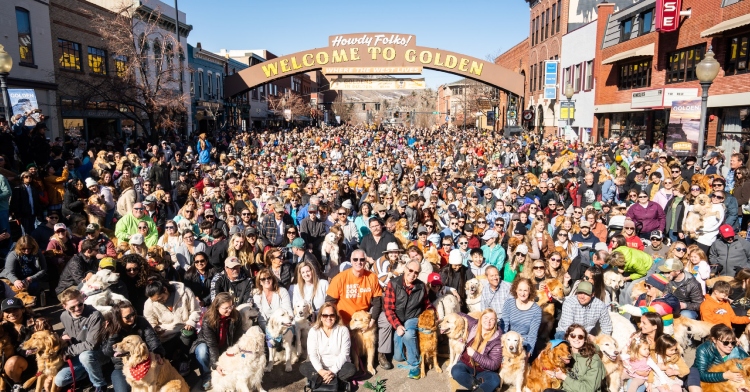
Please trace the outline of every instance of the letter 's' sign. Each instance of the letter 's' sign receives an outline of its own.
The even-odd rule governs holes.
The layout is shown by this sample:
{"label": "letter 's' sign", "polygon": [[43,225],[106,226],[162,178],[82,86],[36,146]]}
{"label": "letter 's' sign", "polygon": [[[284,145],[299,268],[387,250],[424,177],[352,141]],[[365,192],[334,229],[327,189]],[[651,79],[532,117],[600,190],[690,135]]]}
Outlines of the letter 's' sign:
{"label": "letter 's' sign", "polygon": [[679,28],[681,5],[681,0],[657,0],[656,5],[656,30],[662,32],[671,32],[675,31]]}

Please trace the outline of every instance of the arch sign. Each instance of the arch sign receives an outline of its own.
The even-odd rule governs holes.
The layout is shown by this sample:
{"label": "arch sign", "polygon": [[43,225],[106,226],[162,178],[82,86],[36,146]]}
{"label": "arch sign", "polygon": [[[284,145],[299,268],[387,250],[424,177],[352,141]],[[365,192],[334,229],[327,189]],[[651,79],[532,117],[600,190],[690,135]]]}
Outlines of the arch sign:
{"label": "arch sign", "polygon": [[241,71],[225,78],[225,95],[230,97],[275,80],[302,73],[321,69],[326,74],[363,74],[374,75],[405,74],[420,74],[423,68],[451,73],[460,76],[476,80],[520,96],[524,96],[524,77],[503,67],[480,59],[441,49],[417,46],[415,35],[389,33],[359,33],[353,34],[329,36],[329,47],[318,48],[271,59]]}

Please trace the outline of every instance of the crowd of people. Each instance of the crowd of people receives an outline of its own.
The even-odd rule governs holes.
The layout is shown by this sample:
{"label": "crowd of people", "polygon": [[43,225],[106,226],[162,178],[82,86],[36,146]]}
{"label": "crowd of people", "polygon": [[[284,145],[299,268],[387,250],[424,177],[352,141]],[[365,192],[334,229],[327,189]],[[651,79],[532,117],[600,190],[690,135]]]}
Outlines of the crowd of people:
{"label": "crowd of people", "polygon": [[[220,355],[244,334],[236,307],[247,303],[258,310],[257,324],[264,330],[273,311],[308,304],[314,324],[305,342],[306,360],[299,368],[313,389],[335,381],[343,386],[357,376],[348,327],[354,313],[365,309],[377,331],[377,366],[391,370],[393,360],[404,363],[405,377],[420,379],[417,318],[444,296],[455,296],[470,336],[449,375],[466,390],[494,391],[501,384],[502,336],[512,330],[522,336],[529,363],[549,344],[569,344],[574,363],[569,370],[548,370],[563,391],[592,392],[606,390],[602,360],[590,337],[614,333],[610,310],[626,315],[638,329],[622,347],[627,391],[701,391],[701,384],[742,379],[740,372],[709,373],[710,365],[749,356],[737,343],[750,319],[750,243],[745,237],[750,217],[750,184],[745,155],[709,148],[701,168],[694,157],[668,156],[660,142],[649,146],[642,140],[616,136],[598,143],[572,143],[556,137],[512,136],[476,129],[387,127],[377,132],[353,125],[244,133],[226,130],[188,140],[169,134],[153,145],[144,138],[87,141],[68,136],[38,145],[45,127],[24,128],[23,117],[0,123],[0,152],[0,253],[7,254],[0,293],[5,328],[16,347],[30,336],[34,313],[20,301],[20,291],[36,297],[36,306],[61,302],[66,355],[73,362],[53,380],[61,388],[86,375],[98,392],[112,383],[116,392],[130,391],[112,346],[128,335],[140,335],[158,360],[169,360],[183,375],[197,367],[205,390],[211,389],[211,373]],[[80,285],[104,268],[119,273],[120,281],[109,289],[127,298],[105,316],[84,301]],[[698,345],[694,364],[687,366],[672,337],[674,321],[681,317],[713,323],[710,337]],[[33,356],[21,351],[4,362],[5,375],[18,385],[36,372]],[[551,330],[544,329],[540,295],[555,305]],[[604,274],[611,271],[621,278],[620,286],[605,285]],[[467,291],[467,282],[479,282],[481,294],[477,300]],[[562,299],[549,294],[553,279],[563,286]]]}

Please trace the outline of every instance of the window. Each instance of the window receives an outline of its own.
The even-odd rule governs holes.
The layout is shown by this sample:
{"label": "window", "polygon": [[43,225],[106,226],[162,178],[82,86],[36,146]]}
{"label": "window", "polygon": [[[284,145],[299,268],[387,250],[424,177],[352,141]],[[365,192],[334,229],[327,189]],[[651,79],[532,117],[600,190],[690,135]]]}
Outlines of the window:
{"label": "window", "polygon": [[668,64],[666,78],[666,83],[674,83],[694,80],[698,80],[695,72],[696,66],[701,60],[706,46],[702,44],[694,47],[679,50],[672,53],[668,53]]}
{"label": "window", "polygon": [[539,62],[537,66],[538,70],[538,76],[537,74],[538,80],[538,89],[543,91],[544,87],[544,64],[543,62]]}
{"label": "window", "polygon": [[530,66],[530,76],[531,74],[530,83],[530,90],[531,92],[536,91],[536,72],[535,65],[533,64],[531,65]]}
{"label": "window", "polygon": [[207,86],[206,90],[208,98],[212,98],[213,93],[212,84],[212,80],[213,76],[212,72],[208,72],[207,77]]}
{"label": "window", "polygon": [[198,86],[197,89],[197,96],[199,99],[203,99],[203,71],[199,69],[197,79]]}
{"label": "window", "polygon": [[560,30],[561,16],[562,3],[559,3],[557,9],[557,16],[556,20],[557,22],[556,26],[556,30],[559,34]]}
{"label": "window", "polygon": [[195,93],[195,78],[194,73],[190,73],[190,91],[191,95],[194,95]]}
{"label": "window", "polygon": [[545,18],[545,12],[543,11],[541,15],[540,22],[540,30],[541,28],[540,35],[540,40],[542,43],[545,39],[545,26],[544,22]]}
{"label": "window", "polygon": [[588,91],[589,90],[593,89],[593,60],[586,62],[585,71],[584,90]]}
{"label": "window", "polygon": [[748,62],[750,59],[748,48],[748,44],[750,40],[750,33],[746,33],[745,35],[729,39],[727,58],[725,70],[725,75],[733,75],[742,74],[748,72]]}
{"label": "window", "polygon": [[539,25],[539,17],[536,17],[534,20],[534,27],[535,25],[534,33],[533,37],[534,45],[538,44]]}
{"label": "window", "polygon": [[557,11],[556,13],[557,7],[557,3],[556,3],[552,5],[551,18],[551,27],[552,31],[550,35],[554,35],[555,33],[556,17]]}
{"label": "window", "polygon": [[633,20],[631,19],[627,19],[629,20],[622,21],[621,24],[621,31],[620,42],[628,41],[631,37],[633,24]]}
{"label": "window", "polygon": [[216,75],[216,94],[217,98],[221,97],[221,75],[217,74]]}
{"label": "window", "polygon": [[128,72],[128,57],[123,55],[114,56],[114,62],[116,74],[118,77],[125,78]]}
{"label": "window", "polygon": [[20,58],[20,63],[30,64],[34,64],[34,57],[33,53],[32,40],[29,11],[22,8],[16,8],[16,15],[19,50]]}
{"label": "window", "polygon": [[654,14],[654,10],[651,9],[639,15],[639,36],[646,34],[650,32],[652,27]]}
{"label": "window", "polygon": [[549,8],[546,13],[545,26],[546,24],[545,35],[545,39],[549,37],[547,36],[552,36],[552,34],[550,31],[549,20],[550,22],[550,13]]}
{"label": "window", "polygon": [[574,68],[574,72],[573,76],[574,80],[573,86],[575,92],[579,92],[581,89],[581,64],[577,64]]}
{"label": "window", "polygon": [[82,71],[81,60],[81,48],[80,44],[58,38],[58,45],[61,53],[59,59],[60,67],[67,70]]}
{"label": "window", "polygon": [[88,64],[90,69],[93,74],[104,75],[108,74],[107,73],[106,54],[106,50],[92,47],[88,47]]}
{"label": "window", "polygon": [[652,60],[645,60],[639,62],[621,65],[619,75],[618,88],[622,90],[629,89],[648,87],[650,86],[651,72],[651,68]]}
{"label": "window", "polygon": [[153,45],[154,54],[155,70],[157,74],[162,70],[163,64],[163,58],[164,52],[161,43],[159,39],[155,39]]}

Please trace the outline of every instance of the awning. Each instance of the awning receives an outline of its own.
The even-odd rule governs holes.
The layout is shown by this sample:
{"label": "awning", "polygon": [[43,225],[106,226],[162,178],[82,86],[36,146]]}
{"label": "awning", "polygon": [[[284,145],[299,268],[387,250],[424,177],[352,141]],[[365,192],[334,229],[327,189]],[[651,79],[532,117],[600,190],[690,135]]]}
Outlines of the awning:
{"label": "awning", "polygon": [[654,55],[655,44],[652,43],[647,45],[619,53],[604,60],[601,64],[611,64],[621,60],[630,58],[635,57],[650,56]]}
{"label": "awning", "polygon": [[741,27],[750,24],[750,14],[746,14],[741,16],[728,20],[722,22],[700,33],[700,35],[702,38],[715,36],[721,34],[725,31]]}

